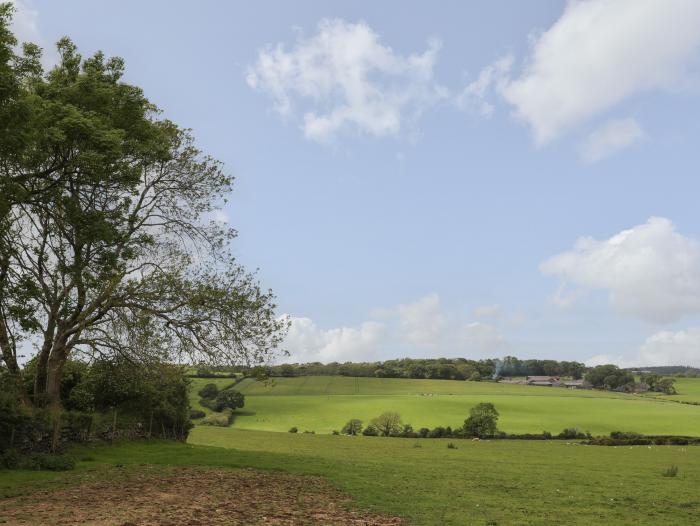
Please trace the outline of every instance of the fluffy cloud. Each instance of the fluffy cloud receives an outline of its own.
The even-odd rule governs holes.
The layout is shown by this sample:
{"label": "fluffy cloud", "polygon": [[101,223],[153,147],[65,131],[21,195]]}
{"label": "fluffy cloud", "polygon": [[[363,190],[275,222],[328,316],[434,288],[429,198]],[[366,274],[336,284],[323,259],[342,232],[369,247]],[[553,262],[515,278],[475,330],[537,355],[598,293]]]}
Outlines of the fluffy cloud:
{"label": "fluffy cloud", "polygon": [[653,216],[646,222],[601,241],[590,238],[582,238],[577,241],[573,250],[555,256],[541,265],[541,271],[545,274],[559,277],[565,281],[581,287],[607,290],[611,304],[618,312],[654,322],[662,323],[676,321],[684,315],[700,312],[700,244],[696,241],[679,234],[670,220]]}
{"label": "fluffy cloud", "polygon": [[634,119],[626,119],[612,120],[590,134],[582,146],[581,153],[582,158],[587,162],[594,163],[604,159],[614,154],[619,150],[630,146],[644,139],[645,133]]}
{"label": "fluffy cloud", "polygon": [[532,50],[519,77],[511,78],[508,69],[509,61],[502,59],[485,69],[481,76],[466,89],[470,95],[483,99],[492,88],[514,107],[516,115],[530,126],[537,144],[543,145],[637,93],[653,90],[674,91],[687,83],[700,45],[700,3],[695,0],[573,0],[568,3],[561,17],[548,29],[532,40]]}
{"label": "fluffy cloud", "polygon": [[638,364],[642,366],[685,365],[700,366],[700,328],[692,328],[675,332],[669,331],[661,331],[647,338],[640,350]]}
{"label": "fluffy cloud", "polygon": [[316,361],[325,362],[354,360],[359,361],[375,359],[384,336],[384,325],[376,322],[366,322],[357,328],[343,327],[326,330],[320,329],[310,318],[302,317],[290,317],[290,328],[283,347],[291,353],[286,361],[293,362],[312,362]]}
{"label": "fluffy cloud", "polygon": [[444,338],[448,322],[447,317],[441,310],[439,295],[432,294],[412,303],[399,305],[396,309],[399,317],[399,327],[403,336],[408,343],[419,346],[430,347],[437,347]]}
{"label": "fluffy cloud", "polygon": [[379,35],[363,22],[352,24],[339,19],[323,19],[318,26],[318,34],[309,38],[300,37],[289,51],[282,43],[261,50],[256,63],[248,69],[246,78],[249,85],[273,97],[276,110],[284,115],[291,115],[297,106],[302,106],[304,110],[302,129],[307,138],[322,142],[331,141],[342,129],[351,128],[375,136],[395,135],[400,131],[405,120],[415,116],[423,109],[445,95],[445,91],[433,81],[433,71],[440,45],[439,41],[431,40],[425,53],[402,56],[381,42]]}

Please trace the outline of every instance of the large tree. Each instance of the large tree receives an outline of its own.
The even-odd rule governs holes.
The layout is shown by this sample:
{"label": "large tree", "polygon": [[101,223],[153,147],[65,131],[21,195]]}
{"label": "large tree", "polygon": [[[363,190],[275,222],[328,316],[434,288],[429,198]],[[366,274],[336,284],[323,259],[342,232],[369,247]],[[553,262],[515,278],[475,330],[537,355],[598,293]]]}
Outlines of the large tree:
{"label": "large tree", "polygon": [[224,224],[208,219],[230,191],[232,182],[218,162],[198,151],[189,132],[164,119],[138,88],[122,82],[123,60],[105,58],[101,52],[84,60],[68,38],[58,42],[60,61],[49,73],[41,70],[38,47],[27,45],[21,57],[13,52],[14,41],[8,29],[11,9],[4,5],[0,11],[0,128],[5,132],[16,122],[23,122],[12,134],[21,138],[2,145],[0,166],[5,198],[0,213],[0,349],[8,372],[19,380],[18,350],[32,344],[36,347],[33,397],[23,397],[23,403],[50,407],[56,415],[61,412],[60,379],[63,366],[77,351],[106,356],[116,355],[143,362],[150,360],[184,360],[253,365],[265,362],[282,338],[286,324],[275,317],[272,293],[261,290],[254,277],[232,258],[226,247],[236,232]]}

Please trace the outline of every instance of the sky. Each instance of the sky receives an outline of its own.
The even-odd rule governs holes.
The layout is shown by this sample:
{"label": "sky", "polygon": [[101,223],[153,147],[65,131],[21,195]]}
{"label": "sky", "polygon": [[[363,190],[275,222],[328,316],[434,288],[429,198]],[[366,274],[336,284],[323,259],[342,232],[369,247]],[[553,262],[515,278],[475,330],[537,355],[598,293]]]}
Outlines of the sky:
{"label": "sky", "polygon": [[55,62],[54,41],[68,34],[86,57],[98,50],[126,59],[126,81],[140,86],[166,117],[193,131],[201,150],[221,160],[236,179],[234,192],[218,216],[239,231],[231,247],[241,263],[258,271],[260,282],[276,292],[279,313],[291,319],[284,361],[374,361],[408,356],[484,358],[507,355],[635,366],[700,364],[700,3],[696,0],[564,0],[464,2],[185,1],[16,0],[15,33],[46,48],[45,64]]}

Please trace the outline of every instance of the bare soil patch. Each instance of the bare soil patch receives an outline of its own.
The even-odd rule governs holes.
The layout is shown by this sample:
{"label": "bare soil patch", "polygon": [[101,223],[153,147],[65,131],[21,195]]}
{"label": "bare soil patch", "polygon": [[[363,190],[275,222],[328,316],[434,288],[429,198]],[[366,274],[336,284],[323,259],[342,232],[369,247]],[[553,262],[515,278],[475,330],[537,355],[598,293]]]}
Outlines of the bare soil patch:
{"label": "bare soil patch", "polygon": [[0,500],[0,525],[70,525],[129,526],[230,525],[340,525],[393,526],[405,524],[402,519],[349,508],[350,500],[322,478],[245,470],[223,470],[188,468],[160,470],[145,467],[138,471],[112,469],[106,474],[63,489],[41,492]]}

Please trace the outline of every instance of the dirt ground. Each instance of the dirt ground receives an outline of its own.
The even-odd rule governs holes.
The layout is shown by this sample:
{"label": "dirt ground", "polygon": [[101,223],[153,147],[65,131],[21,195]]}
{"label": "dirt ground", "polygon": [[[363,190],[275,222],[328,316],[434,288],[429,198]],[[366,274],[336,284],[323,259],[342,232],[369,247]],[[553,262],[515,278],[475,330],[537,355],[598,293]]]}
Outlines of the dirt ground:
{"label": "dirt ground", "polygon": [[247,525],[341,525],[392,526],[405,524],[400,518],[386,516],[354,510],[348,507],[350,499],[339,492],[323,479],[249,470],[213,470],[190,468],[181,468],[164,471],[151,470],[131,471],[115,468],[106,475],[101,475],[63,489],[47,491],[0,500],[0,525],[88,525],[111,526]]}

